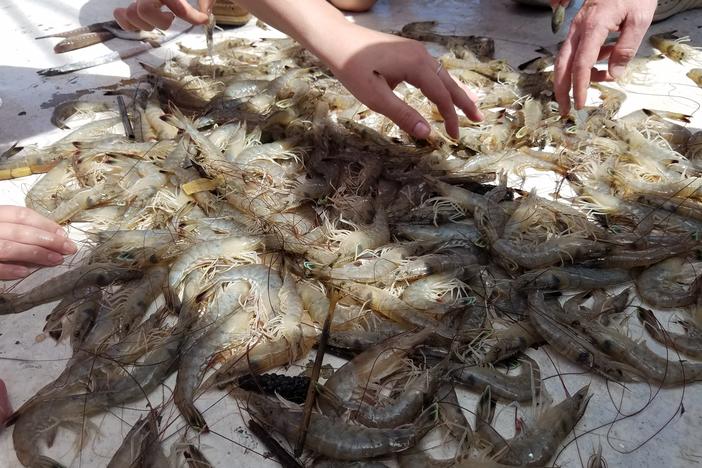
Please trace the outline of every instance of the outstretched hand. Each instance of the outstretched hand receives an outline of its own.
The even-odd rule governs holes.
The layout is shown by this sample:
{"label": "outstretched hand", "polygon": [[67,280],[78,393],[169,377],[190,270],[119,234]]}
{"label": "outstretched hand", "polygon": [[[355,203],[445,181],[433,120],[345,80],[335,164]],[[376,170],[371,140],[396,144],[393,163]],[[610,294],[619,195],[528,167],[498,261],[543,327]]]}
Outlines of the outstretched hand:
{"label": "outstretched hand", "polygon": [[[590,81],[605,81],[619,78],[625,71],[627,64],[633,59],[652,20],[657,6],[657,0],[587,0],[572,22],[568,35],[557,57],[555,69],[555,96],[563,116],[570,111],[570,91],[572,86],[576,110],[584,106]],[[604,45],[608,35],[613,32],[620,32],[620,36],[614,45]],[[597,61],[608,59],[608,71],[593,68]],[[550,0],[553,8],[559,5],[567,6],[571,0]]]}
{"label": "outstretched hand", "polygon": [[351,93],[371,109],[387,116],[402,129],[417,138],[423,139],[429,136],[431,130],[427,121],[415,110],[395,95],[392,90],[401,82],[406,82],[415,86],[436,105],[444,120],[448,135],[458,138],[458,117],[454,106],[459,107],[472,121],[481,121],[483,117],[475,103],[476,97],[462,88],[438,63],[420,42],[371,30],[349,23],[340,30],[335,43],[316,48],[316,52]]}
{"label": "outstretched hand", "polygon": [[[211,10],[214,0],[198,0],[198,9],[193,8],[186,0],[136,0],[126,8],[116,8],[113,13],[116,20],[121,28],[128,31],[162,29],[168,29],[176,16],[192,24],[207,24],[208,17],[207,13]],[[164,6],[171,11],[161,11]]]}
{"label": "outstretched hand", "polygon": [[53,266],[61,264],[65,255],[71,254],[77,251],[75,244],[68,239],[65,230],[54,222],[27,208],[15,206],[0,206],[0,280],[9,280],[22,278],[28,275],[36,266]]}

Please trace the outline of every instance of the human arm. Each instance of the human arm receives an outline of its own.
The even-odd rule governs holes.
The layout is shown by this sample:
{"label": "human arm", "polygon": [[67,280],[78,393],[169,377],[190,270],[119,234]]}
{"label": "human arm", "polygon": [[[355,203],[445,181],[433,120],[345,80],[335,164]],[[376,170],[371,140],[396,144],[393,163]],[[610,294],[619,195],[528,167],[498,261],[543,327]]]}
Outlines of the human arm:
{"label": "human arm", "polygon": [[[392,91],[397,84],[404,81],[418,87],[438,108],[444,119],[447,131],[453,137],[458,137],[458,119],[454,106],[461,108],[469,119],[476,121],[482,120],[482,116],[474,102],[475,97],[467,93],[437,62],[420,42],[371,30],[349,22],[340,12],[325,0],[297,0],[293,8],[288,0],[238,0],[239,4],[247,8],[258,18],[291,36],[326,63],[348,90],[371,109],[387,116],[405,131],[418,138],[426,138],[430,132],[429,124],[420,114],[397,97]],[[202,0],[199,5],[201,11],[207,11],[211,5],[207,0]],[[174,11],[169,3],[177,1],[187,5],[183,0],[164,0],[164,4]],[[145,2],[153,8],[155,0],[138,0],[137,5]],[[155,19],[153,9],[142,18]],[[163,18],[151,24],[165,24],[168,18]],[[196,15],[188,13],[186,20],[196,19]],[[120,19],[116,10],[115,17]]]}
{"label": "human arm", "polygon": [[54,266],[63,262],[64,255],[76,253],[76,246],[67,237],[65,232],[59,225],[30,209],[16,206],[0,205],[0,280],[8,280],[26,277],[34,266]]}
{"label": "human arm", "polygon": [[[604,81],[618,78],[623,75],[627,65],[635,55],[652,20],[657,6],[657,0],[585,0],[584,4],[572,22],[566,39],[558,54],[556,62],[554,80],[555,96],[563,116],[570,111],[570,91],[572,87],[576,109],[580,109],[584,106],[590,81]],[[610,32],[620,32],[620,36],[614,45],[604,45]],[[594,66],[598,60],[608,59],[608,70],[595,70]],[[569,4],[571,0],[551,0],[552,7]]]}

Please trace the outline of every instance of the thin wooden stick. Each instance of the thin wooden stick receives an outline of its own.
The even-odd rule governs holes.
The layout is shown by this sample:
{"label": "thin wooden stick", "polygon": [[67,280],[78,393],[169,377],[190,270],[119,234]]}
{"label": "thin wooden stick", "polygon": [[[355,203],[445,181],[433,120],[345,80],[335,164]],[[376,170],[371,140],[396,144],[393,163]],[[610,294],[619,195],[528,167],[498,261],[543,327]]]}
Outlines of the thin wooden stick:
{"label": "thin wooden stick", "polygon": [[329,308],[327,316],[325,320],[317,351],[304,406],[304,416],[294,453],[296,457],[301,456],[303,449],[316,396],[316,387],[319,377],[327,343],[329,339],[329,332],[337,302],[339,298],[336,291],[333,287],[329,292]]}

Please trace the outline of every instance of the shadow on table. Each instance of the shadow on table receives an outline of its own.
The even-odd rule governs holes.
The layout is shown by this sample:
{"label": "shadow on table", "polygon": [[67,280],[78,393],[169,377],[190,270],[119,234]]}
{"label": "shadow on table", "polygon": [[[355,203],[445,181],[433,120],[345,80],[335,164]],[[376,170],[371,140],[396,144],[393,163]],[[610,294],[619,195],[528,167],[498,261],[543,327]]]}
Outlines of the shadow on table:
{"label": "shadow on table", "polygon": [[[44,77],[37,74],[38,69],[34,68],[7,66],[0,66],[0,74],[2,78],[0,116],[3,123],[0,127],[0,152],[19,140],[30,143],[37,137],[58,129],[50,121],[54,107],[65,101],[78,99],[103,100],[112,102],[116,106],[115,97],[103,95],[110,88],[136,86],[122,77],[118,76],[91,74],[80,74],[51,77]],[[57,133],[56,138],[62,135]]]}

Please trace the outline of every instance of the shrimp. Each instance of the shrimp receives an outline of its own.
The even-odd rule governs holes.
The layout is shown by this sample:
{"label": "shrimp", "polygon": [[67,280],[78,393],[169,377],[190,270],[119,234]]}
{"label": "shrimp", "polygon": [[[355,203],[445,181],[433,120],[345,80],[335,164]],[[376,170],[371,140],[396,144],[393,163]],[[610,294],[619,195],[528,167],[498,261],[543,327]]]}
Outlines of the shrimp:
{"label": "shrimp", "polygon": [[[338,460],[360,460],[387,455],[405,450],[413,445],[435,424],[433,410],[429,409],[413,423],[397,428],[369,428],[341,423],[337,420],[316,413],[312,413],[305,441],[305,447],[323,456]],[[246,398],[249,410],[260,419],[280,432],[289,440],[295,440],[302,424],[303,415],[302,411],[291,409],[266,397],[250,393]]]}
{"label": "shrimp", "polygon": [[154,93],[147,102],[143,114],[143,116],[150,127],[155,131],[155,135],[158,140],[174,140],[177,136],[178,132],[178,128],[165,122],[161,117],[165,115],[165,112],[160,107],[156,93]]}
{"label": "shrimp", "polygon": [[66,129],[70,128],[67,124],[72,117],[76,115],[89,115],[93,113],[97,113],[111,111],[112,109],[107,102],[95,102],[87,101],[69,100],[61,103],[54,107],[51,118],[51,122],[57,127],[61,129]]}
{"label": "shrimp", "polygon": [[85,426],[85,418],[105,411],[111,407],[136,401],[152,391],[173,371],[174,364],[177,360],[180,344],[180,340],[171,338],[160,346],[146,354],[143,361],[130,373],[112,381],[110,389],[58,398],[40,402],[14,420],[13,442],[18,459],[24,466],[62,466],[55,461],[43,456],[37,448],[37,442],[44,438],[51,440],[60,426],[65,426],[83,431]]}
{"label": "shrimp", "polygon": [[151,410],[146,417],[142,416],[132,427],[125,437],[124,440],[109,462],[106,468],[122,468],[136,466],[154,466],[154,458],[163,457],[159,441],[159,432],[158,428],[160,419],[155,410]]}
{"label": "shrimp", "polygon": [[687,306],[694,303],[702,286],[702,276],[697,277],[689,286],[681,283],[689,277],[689,272],[682,271],[686,261],[683,257],[672,257],[648,268],[642,272],[636,280],[636,284],[639,294],[644,301],[656,307],[671,308]]}
{"label": "shrimp", "polygon": [[[504,453],[498,457],[499,462],[509,465],[530,466],[544,466],[555,454],[562,441],[573,429],[584,413],[591,397],[588,397],[589,385],[585,385],[577,392],[557,405],[546,409],[540,416],[532,428],[526,433],[521,433],[512,439],[500,442],[498,449],[504,448]],[[485,424],[490,425],[490,420],[484,420]]]}
{"label": "shrimp", "polygon": [[197,244],[187,249],[175,260],[171,266],[168,279],[168,283],[171,290],[175,290],[182,281],[187,273],[196,267],[210,260],[223,257],[233,259],[239,258],[244,259],[250,259],[255,250],[261,247],[262,243],[261,238],[236,235],[224,238]]}
{"label": "shrimp", "polygon": [[702,364],[695,364],[685,361],[672,361],[658,355],[649,349],[643,341],[638,343],[624,335],[593,321],[584,321],[578,325],[591,337],[598,348],[617,359],[630,365],[635,368],[650,381],[667,387],[682,385],[688,382],[694,382],[702,380]]}
{"label": "shrimp", "polygon": [[648,267],[652,265],[663,261],[671,257],[688,254],[700,246],[700,242],[688,236],[680,236],[668,245],[657,245],[649,248],[632,250],[632,249],[620,247],[613,247],[600,264],[605,267],[624,268]]}
{"label": "shrimp", "polygon": [[702,68],[694,68],[688,72],[686,76],[692,80],[696,84],[701,88],[702,88]]}
{"label": "shrimp", "polygon": [[560,237],[551,239],[534,246],[521,245],[505,239],[499,239],[492,244],[493,251],[510,263],[529,269],[543,268],[560,263],[572,262],[576,260],[593,259],[605,256],[611,248],[604,243],[587,239],[570,237]]}
{"label": "shrimp", "polygon": [[70,170],[70,160],[62,160],[33,185],[25,197],[25,205],[30,208],[45,216],[49,216],[57,207],[62,198],[74,177]]}
{"label": "shrimp", "polygon": [[698,62],[699,58],[696,57],[699,53],[697,49],[690,46],[684,43],[689,41],[689,38],[680,38],[675,35],[675,31],[651,35],[649,38],[651,45],[671,60],[680,63],[693,61]]}
{"label": "shrimp", "polygon": [[409,326],[433,329],[440,336],[449,339],[453,338],[454,333],[442,326],[423,312],[412,307],[397,297],[382,289],[367,285],[349,282],[340,282],[340,288],[358,300],[364,303],[368,303],[370,308],[391,320]]}
{"label": "shrimp", "polygon": [[650,335],[657,341],[665,346],[669,346],[682,353],[697,359],[702,359],[702,331],[692,321],[679,321],[687,333],[674,333],[664,329],[660,323],[656,318],[652,311],[638,307],[638,318],[643,324]]}
{"label": "shrimp", "polygon": [[514,323],[504,329],[496,330],[487,340],[489,347],[482,361],[485,363],[495,363],[506,359],[525,351],[533,345],[543,341],[529,320],[522,320]]}
{"label": "shrimp", "polygon": [[491,387],[492,394],[508,402],[516,401],[520,402],[531,401],[540,394],[541,384],[540,369],[537,362],[525,355],[522,359],[522,372],[516,376],[509,376],[495,369],[486,367],[467,366],[460,364],[452,365],[450,374],[453,382],[467,387],[472,390],[480,391]]}
{"label": "shrimp", "polygon": [[335,266],[331,268],[326,268],[319,271],[319,275],[332,280],[343,281],[352,281],[362,283],[374,283],[387,281],[398,267],[398,264],[379,255],[378,257],[362,258],[358,258],[352,262],[339,266]]}
{"label": "shrimp", "polygon": [[472,220],[463,220],[457,223],[442,224],[438,226],[430,225],[398,224],[393,226],[394,231],[403,236],[412,240],[419,241],[428,241],[447,242],[453,246],[468,247],[475,246],[482,236]]}
{"label": "shrimp", "polygon": [[330,228],[329,236],[330,240],[339,241],[338,252],[342,257],[351,257],[356,258],[362,251],[375,249],[390,242],[390,232],[385,211],[382,207],[376,205],[376,209],[373,221],[370,225],[356,225],[348,221],[343,221],[353,227],[354,231],[340,230]]}
{"label": "shrimp", "polygon": [[392,428],[411,423],[420,414],[424,404],[434,398],[436,390],[446,370],[446,363],[442,363],[423,373],[412,381],[407,387],[400,392],[394,400],[381,406],[371,405],[361,402],[347,402],[343,405],[351,411],[351,417],[367,427]]}
{"label": "shrimp", "polygon": [[116,185],[109,185],[102,183],[76,193],[72,198],[58,205],[55,210],[48,214],[49,218],[60,224],[70,220],[74,216],[82,211],[90,209],[110,201],[122,195],[123,189]]}
{"label": "shrimp", "polygon": [[628,282],[633,279],[629,270],[623,269],[600,269],[575,266],[558,268],[554,267],[526,272],[514,281],[514,288],[522,290],[526,289],[555,290],[585,289],[589,290],[609,287]]}
{"label": "shrimp", "polygon": [[187,464],[188,468],[214,468],[212,464],[207,459],[199,448],[189,443],[182,452]]}
{"label": "shrimp", "polygon": [[[406,333],[395,336],[373,346],[358,355],[335,372],[327,381],[324,386],[325,393],[332,394],[342,402],[351,404],[359,399],[369,382],[381,379],[397,371],[402,366],[402,360],[413,348],[422,343],[431,335],[431,330],[427,329],[414,333]],[[333,409],[324,399],[319,402],[324,414],[333,414]]]}
{"label": "shrimp", "polygon": [[10,293],[0,294],[0,315],[20,313],[41,304],[47,303],[58,299],[72,296],[75,299],[79,299],[81,293],[85,287],[94,285],[104,287],[118,281],[124,281],[142,276],[143,272],[127,268],[123,268],[110,264],[93,263],[68,271],[49,280],[27,292],[18,294]]}
{"label": "shrimp", "polygon": [[[297,360],[307,355],[312,346],[316,342],[319,331],[311,322],[307,314],[303,314],[299,323],[293,324],[297,330],[287,329],[283,330],[279,327],[277,331],[283,336],[275,338],[266,339],[249,347],[240,347],[233,357],[227,359],[211,378],[204,383],[203,387],[208,388],[212,381],[220,388],[237,381],[242,376],[250,373],[255,374],[263,373],[279,367],[288,365]],[[289,340],[293,333],[297,333],[296,341]],[[302,332],[297,335],[298,330]]]}
{"label": "shrimp", "polygon": [[459,279],[460,275],[458,271],[448,271],[420,279],[410,284],[401,294],[400,299],[411,307],[420,310],[446,310],[474,302],[474,297],[469,295],[469,286]]}
{"label": "shrimp", "polygon": [[441,253],[435,253],[426,255],[403,261],[393,274],[395,280],[413,281],[428,276],[442,273],[459,269],[467,265],[473,265],[478,263],[478,258],[470,250],[464,249],[451,249]]}
{"label": "shrimp", "polygon": [[194,405],[193,400],[194,394],[208,366],[209,358],[225,348],[236,346],[249,338],[249,325],[254,316],[241,309],[242,297],[246,297],[249,293],[250,287],[244,280],[231,283],[215,297],[208,307],[208,313],[206,317],[202,317],[192,326],[197,328],[192,335],[188,336],[183,355],[180,361],[174,393],[174,401],[186,421],[195,429],[207,432],[207,425],[203,416]]}
{"label": "shrimp", "polygon": [[598,448],[591,455],[588,460],[587,464],[587,468],[607,468],[607,463],[605,459],[602,454],[602,448],[601,444],[598,444]]}
{"label": "shrimp", "polygon": [[[636,381],[640,380],[641,373],[638,369],[626,363],[613,359],[592,345],[587,340],[583,339],[577,331],[569,325],[563,324],[558,321],[558,316],[563,314],[559,304],[546,304],[542,292],[531,292],[529,296],[529,317],[536,331],[556,350],[566,358],[595,372],[619,382]],[[548,305],[556,306],[560,309],[560,313],[555,315]]]}

